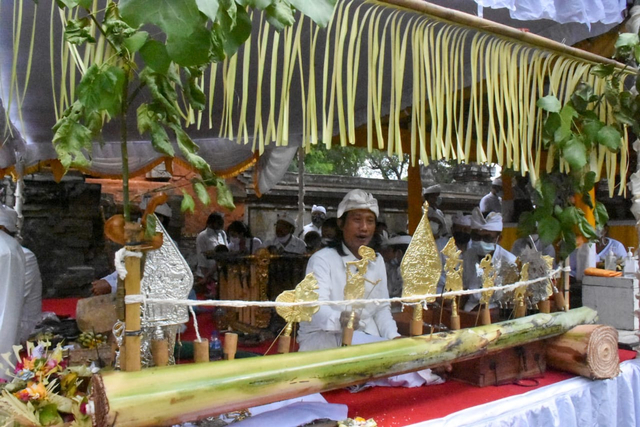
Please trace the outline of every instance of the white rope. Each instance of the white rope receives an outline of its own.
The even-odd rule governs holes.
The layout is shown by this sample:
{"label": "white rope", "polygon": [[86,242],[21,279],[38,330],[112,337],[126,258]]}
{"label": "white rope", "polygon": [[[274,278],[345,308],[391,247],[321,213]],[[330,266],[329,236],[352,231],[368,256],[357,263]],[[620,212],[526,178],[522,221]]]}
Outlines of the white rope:
{"label": "white rope", "polygon": [[141,258],[143,254],[140,252],[130,251],[126,250],[126,247],[123,247],[116,252],[114,258],[114,263],[116,272],[117,271],[118,275],[121,280],[125,280],[126,276],[127,276],[127,272],[124,261],[126,257],[134,257]]}
{"label": "white rope", "polygon": [[239,308],[246,307],[266,307],[273,308],[277,307],[316,306],[348,306],[368,304],[372,304],[379,305],[385,303],[399,302],[405,304],[420,304],[425,305],[428,298],[449,297],[475,294],[493,291],[510,291],[520,287],[529,285],[551,279],[557,277],[560,272],[570,270],[568,267],[552,270],[547,276],[503,286],[495,286],[488,288],[473,289],[449,292],[438,294],[429,294],[407,297],[398,297],[383,299],[361,299],[330,301],[279,302],[271,301],[214,300],[169,299],[149,298],[141,294],[125,296],[125,304],[134,304],[138,303],[149,304],[181,305],[190,307],[197,306],[209,306]]}
{"label": "white rope", "polygon": [[201,336],[200,335],[199,328],[198,324],[197,317],[194,310],[192,306],[189,306],[189,310],[193,318],[195,333],[196,331],[197,341],[198,342],[202,342]]}

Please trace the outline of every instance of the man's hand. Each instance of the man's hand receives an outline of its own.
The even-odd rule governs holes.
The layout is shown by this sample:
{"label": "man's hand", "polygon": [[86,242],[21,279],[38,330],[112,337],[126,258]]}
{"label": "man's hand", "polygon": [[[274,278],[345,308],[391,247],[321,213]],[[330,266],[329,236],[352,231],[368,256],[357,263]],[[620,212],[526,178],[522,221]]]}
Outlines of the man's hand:
{"label": "man's hand", "polygon": [[92,291],[93,295],[97,296],[100,295],[110,294],[112,290],[110,285],[107,281],[103,279],[98,279],[100,280],[96,280],[91,283],[92,287]]}
{"label": "man's hand", "polygon": [[[347,327],[352,312],[348,311],[344,311],[341,313],[340,320],[341,326],[343,329]],[[356,312],[354,312],[353,329],[357,330],[361,328],[360,319],[360,315]]]}

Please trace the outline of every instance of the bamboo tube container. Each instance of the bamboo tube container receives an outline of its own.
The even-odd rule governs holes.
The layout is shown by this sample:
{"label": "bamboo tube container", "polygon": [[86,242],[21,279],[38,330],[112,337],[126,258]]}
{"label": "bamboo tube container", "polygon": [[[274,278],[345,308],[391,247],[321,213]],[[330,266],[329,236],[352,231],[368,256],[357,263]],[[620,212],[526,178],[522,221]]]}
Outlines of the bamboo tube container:
{"label": "bamboo tube container", "polygon": [[209,341],[206,339],[202,339],[199,341],[193,341],[194,351],[194,363],[202,363],[209,362]]}
{"label": "bamboo tube container", "polygon": [[442,365],[534,341],[559,335],[578,325],[593,322],[598,314],[586,306],[571,311],[548,314],[539,314],[495,324],[425,336],[392,340],[327,350],[284,354],[255,359],[242,359],[202,364],[178,365],[171,367],[145,369],[139,372],[107,372],[93,376],[89,408],[94,425],[143,426],[170,425],[253,406],[339,388],[369,380]]}
{"label": "bamboo tube container", "polygon": [[290,336],[281,336],[278,340],[278,347],[277,352],[280,354],[285,354],[290,352],[291,338]]}
{"label": "bamboo tube container", "polygon": [[541,313],[550,313],[551,305],[549,300],[538,301],[538,308]]}
{"label": "bamboo tube container", "polygon": [[491,325],[491,315],[490,310],[488,306],[488,304],[483,304],[480,310],[480,315],[481,325]]}
{"label": "bamboo tube container", "polygon": [[168,342],[166,339],[160,339],[158,340],[151,340],[151,348],[153,360],[155,366],[168,366],[169,355]]}
{"label": "bamboo tube container", "polygon": [[236,355],[237,347],[238,335],[234,333],[229,332],[225,334],[224,344],[223,348],[224,360],[234,360]]}

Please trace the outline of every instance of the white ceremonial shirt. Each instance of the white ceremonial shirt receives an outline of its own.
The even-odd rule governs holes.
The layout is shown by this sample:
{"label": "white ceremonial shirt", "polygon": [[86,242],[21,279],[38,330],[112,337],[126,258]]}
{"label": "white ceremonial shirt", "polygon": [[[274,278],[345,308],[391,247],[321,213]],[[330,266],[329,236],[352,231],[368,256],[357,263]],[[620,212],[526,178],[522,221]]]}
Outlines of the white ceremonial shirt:
{"label": "white ceremonial shirt", "polygon": [[33,332],[40,319],[42,311],[42,283],[41,276],[36,256],[29,248],[22,247],[25,257],[25,280],[24,297],[19,336],[20,342],[26,341]]}
{"label": "white ceremonial shirt", "polygon": [[303,240],[291,234],[285,245],[277,238],[272,239],[265,242],[264,247],[268,248],[272,246],[276,247],[278,251],[286,253],[297,254],[304,254],[306,251],[306,245]]}
{"label": "white ceremonial shirt", "polygon": [[322,236],[322,232],[321,228],[317,227],[312,223],[309,223],[303,227],[303,229],[299,236],[302,240],[308,232],[313,231],[317,232],[320,236]]}
{"label": "white ceremonial shirt", "polygon": [[[245,248],[248,254],[256,254],[257,250],[263,247],[262,242],[258,237],[254,237],[252,238],[245,238]],[[228,248],[231,253],[236,253],[240,252],[240,244],[230,240]]]}
{"label": "white ceremonial shirt", "polygon": [[[478,275],[478,270],[477,266],[484,256],[480,256],[474,247],[470,247],[463,255],[463,285],[464,289],[478,289],[482,287],[482,277]],[[497,244],[492,259],[493,268],[498,268],[498,262],[507,262],[511,264],[516,264],[516,257],[511,253],[506,250]],[[479,303],[481,294],[471,294],[464,307],[464,311],[472,311]],[[490,304],[488,308],[494,308],[495,304]]]}
{"label": "white ceremonial shirt", "polygon": [[484,196],[481,200],[479,204],[479,208],[483,215],[488,212],[496,212],[502,214],[502,198],[490,192],[490,193]]}
{"label": "white ceremonial shirt", "polygon": [[222,230],[213,230],[207,227],[206,229],[199,233],[196,239],[196,245],[197,259],[198,263],[196,273],[197,277],[204,277],[216,267],[216,263],[215,260],[206,258],[205,253],[209,251],[213,251],[218,245],[224,245],[228,247],[228,243],[226,233]]}
{"label": "white ceremonial shirt", "polygon": [[[12,346],[18,344],[19,340],[19,331],[22,315],[25,286],[25,256],[22,248],[16,240],[3,231],[0,231],[0,354],[7,353],[13,354]],[[8,379],[5,375],[4,370],[0,370],[0,378]]]}
{"label": "white ceremonial shirt", "polygon": [[[346,285],[346,263],[358,260],[343,244],[343,249],[346,255],[342,256],[333,248],[324,248],[314,254],[309,260],[306,273],[313,272],[318,282],[319,301],[327,301],[344,300],[344,289]],[[308,351],[335,348],[341,346],[342,330],[340,319],[342,311],[346,311],[348,307],[342,306],[321,306],[310,322],[300,322],[299,326],[298,341],[300,345],[299,351]],[[371,335],[391,339],[399,336],[396,323],[391,314],[390,305],[388,302],[379,305],[368,304],[362,309],[357,310],[360,314],[361,331]],[[369,263],[365,277],[377,285],[365,281],[364,299],[388,299],[387,277],[383,258],[379,253],[374,261]]]}

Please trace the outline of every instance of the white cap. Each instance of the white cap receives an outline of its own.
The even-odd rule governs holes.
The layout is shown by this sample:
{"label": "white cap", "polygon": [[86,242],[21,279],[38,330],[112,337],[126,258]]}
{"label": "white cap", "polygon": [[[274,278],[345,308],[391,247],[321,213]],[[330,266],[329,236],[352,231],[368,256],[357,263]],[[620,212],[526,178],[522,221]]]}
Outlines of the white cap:
{"label": "white cap", "polygon": [[289,224],[293,227],[295,228],[296,225],[294,220],[292,218],[285,214],[281,214],[283,215],[278,215],[276,223],[280,221],[285,222]]}
{"label": "white cap", "polygon": [[469,215],[465,215],[458,213],[456,213],[452,218],[452,224],[467,227],[471,227],[471,216]]}
{"label": "white cap", "polygon": [[359,209],[367,209],[373,212],[378,218],[379,214],[378,202],[371,194],[359,189],[354,189],[345,195],[343,199],[338,206],[337,215],[339,219],[343,214],[349,211]]}
{"label": "white cap", "polygon": [[13,209],[4,205],[0,205],[0,226],[4,226],[10,233],[17,233],[17,224],[18,216],[17,212]]}
{"label": "white cap", "polygon": [[317,212],[322,213],[326,215],[326,208],[322,206],[313,205],[312,210],[311,208],[311,213],[315,213]]}
{"label": "white cap", "polygon": [[503,183],[501,177],[496,177],[492,182],[492,186],[498,186],[502,187]]}
{"label": "white cap", "polygon": [[424,190],[423,195],[426,194],[434,194],[441,193],[441,188],[439,184],[435,184],[428,187]]}
{"label": "white cap", "polygon": [[502,215],[496,212],[490,212],[485,219],[478,206],[472,211],[471,220],[471,228],[473,229],[489,231],[497,231],[501,232],[503,230],[503,226]]}

